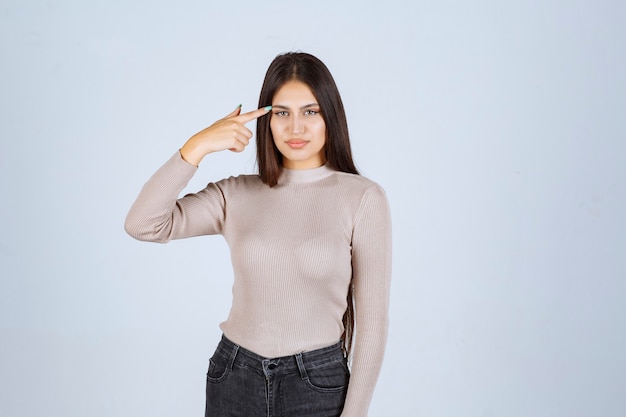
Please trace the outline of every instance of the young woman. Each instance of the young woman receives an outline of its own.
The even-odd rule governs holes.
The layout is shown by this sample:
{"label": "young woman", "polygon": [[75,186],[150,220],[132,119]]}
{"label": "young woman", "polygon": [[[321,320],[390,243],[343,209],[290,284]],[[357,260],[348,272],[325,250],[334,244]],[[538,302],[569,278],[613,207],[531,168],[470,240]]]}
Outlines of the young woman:
{"label": "young woman", "polygon": [[[266,416],[311,417],[366,417],[382,363],[387,336],[389,289],[391,270],[391,221],[386,195],[380,186],[358,174],[352,159],[345,113],[337,87],[327,67],[317,58],[307,53],[289,53],[277,56],[268,69],[260,94],[259,109],[242,114],[240,108],[190,138],[146,183],[126,218],[125,228],[130,235],[141,240],[160,242],[200,235],[222,234],[229,244],[234,272],[233,297],[230,315],[220,326],[223,335],[208,365],[206,417],[251,417]],[[256,119],[257,175],[241,175],[212,183],[197,193],[178,197],[206,155],[223,150],[243,152],[253,135],[244,125]]]}

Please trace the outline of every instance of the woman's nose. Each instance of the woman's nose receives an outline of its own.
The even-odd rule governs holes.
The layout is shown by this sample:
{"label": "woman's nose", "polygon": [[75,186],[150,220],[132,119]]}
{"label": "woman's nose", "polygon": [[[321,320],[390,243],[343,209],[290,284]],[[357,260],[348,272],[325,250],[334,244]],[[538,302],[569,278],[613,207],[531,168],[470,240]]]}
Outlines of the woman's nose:
{"label": "woman's nose", "polygon": [[301,118],[299,116],[295,116],[292,118],[291,125],[291,130],[292,134],[304,133],[303,132],[304,128]]}

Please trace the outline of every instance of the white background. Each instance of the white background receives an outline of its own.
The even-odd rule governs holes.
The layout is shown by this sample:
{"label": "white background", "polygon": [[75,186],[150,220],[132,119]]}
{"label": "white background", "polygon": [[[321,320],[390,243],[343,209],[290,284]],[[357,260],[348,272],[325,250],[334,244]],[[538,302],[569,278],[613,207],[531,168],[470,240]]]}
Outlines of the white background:
{"label": "white background", "polygon": [[[0,219],[0,416],[9,417],[203,416],[206,365],[220,335],[218,325],[228,314],[232,276],[226,244],[219,235],[161,245],[137,242],[123,232],[123,219],[144,181],[192,135],[243,103],[244,112],[255,107],[266,67],[277,53],[293,50],[309,51],[323,60],[334,74],[346,106],[355,156],[360,171],[387,189],[394,222],[394,267],[388,352],[370,411],[370,416],[469,417],[623,417],[626,413],[626,306],[626,29],[626,3],[617,0],[445,1],[354,1],[274,2],[241,0],[236,2],[108,0],[1,0],[0,5]],[[189,192],[229,175],[254,172],[254,148],[242,154],[222,153],[206,159],[189,187]]]}

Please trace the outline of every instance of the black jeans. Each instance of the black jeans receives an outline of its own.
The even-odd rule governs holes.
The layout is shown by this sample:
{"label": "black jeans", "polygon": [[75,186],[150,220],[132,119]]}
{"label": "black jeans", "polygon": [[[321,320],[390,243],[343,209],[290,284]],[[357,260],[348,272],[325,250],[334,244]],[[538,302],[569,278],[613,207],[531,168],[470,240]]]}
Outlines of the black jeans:
{"label": "black jeans", "polygon": [[223,336],[210,362],[207,377],[205,417],[339,417],[343,408],[349,380],[349,372],[340,343],[328,347],[291,356],[276,358],[264,358],[235,344]]}

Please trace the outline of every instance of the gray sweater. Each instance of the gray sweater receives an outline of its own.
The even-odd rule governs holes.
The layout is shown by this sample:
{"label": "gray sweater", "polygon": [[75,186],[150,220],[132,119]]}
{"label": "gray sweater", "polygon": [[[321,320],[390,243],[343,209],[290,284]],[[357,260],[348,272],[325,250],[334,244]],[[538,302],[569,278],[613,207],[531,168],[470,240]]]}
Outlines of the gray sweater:
{"label": "gray sweater", "polygon": [[159,242],[202,235],[222,234],[229,245],[234,273],[233,297],[230,315],[220,326],[226,337],[249,350],[269,358],[284,356],[332,345],[339,340],[343,332],[342,318],[346,308],[346,297],[351,278],[354,286],[356,327],[350,382],[343,417],[366,416],[383,359],[387,336],[389,292],[391,273],[391,225],[389,208],[383,188],[362,176],[335,171],[325,166],[307,170],[283,170],[277,186],[270,188],[256,175],[242,175],[211,183],[202,191],[177,198],[197,170],[176,153],[146,183],[127,216],[125,228],[130,235],[140,240]]}

